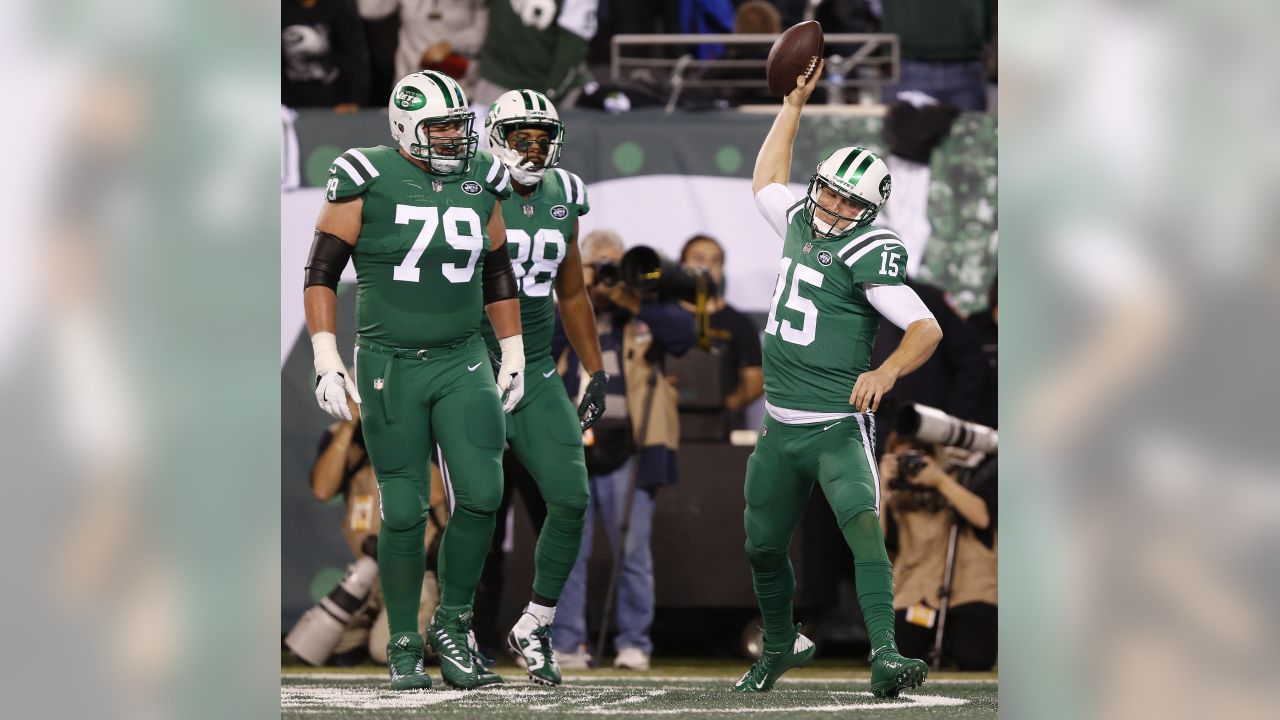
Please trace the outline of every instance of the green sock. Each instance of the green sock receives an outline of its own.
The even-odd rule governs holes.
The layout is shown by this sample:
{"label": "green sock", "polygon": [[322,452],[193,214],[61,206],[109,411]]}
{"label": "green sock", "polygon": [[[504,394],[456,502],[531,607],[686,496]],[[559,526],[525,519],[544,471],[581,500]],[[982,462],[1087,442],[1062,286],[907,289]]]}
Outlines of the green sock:
{"label": "green sock", "polygon": [[546,521],[538,539],[535,552],[535,573],[533,588],[535,594],[548,599],[558,599],[579,553],[585,520],[585,508],[574,509],[549,504]]}
{"label": "green sock", "polygon": [[793,567],[788,555],[749,555],[754,589],[764,624],[764,650],[769,651],[788,651],[794,642],[796,632],[793,617],[793,599],[796,585]]}
{"label": "green sock", "polygon": [[391,635],[407,632],[418,633],[418,616],[426,558],[424,539],[426,520],[406,530],[395,530],[383,525],[378,534],[378,558],[379,574]]}
{"label": "green sock", "polygon": [[885,548],[882,530],[878,516],[873,511],[868,510],[856,514],[842,529],[846,541],[853,553],[855,561],[855,579],[859,601],[867,631],[873,650],[894,641],[893,570]]}
{"label": "green sock", "polygon": [[475,589],[479,582],[495,528],[495,513],[480,513],[459,504],[449,520],[440,544],[439,559],[439,571],[442,606],[468,607],[473,599]]}

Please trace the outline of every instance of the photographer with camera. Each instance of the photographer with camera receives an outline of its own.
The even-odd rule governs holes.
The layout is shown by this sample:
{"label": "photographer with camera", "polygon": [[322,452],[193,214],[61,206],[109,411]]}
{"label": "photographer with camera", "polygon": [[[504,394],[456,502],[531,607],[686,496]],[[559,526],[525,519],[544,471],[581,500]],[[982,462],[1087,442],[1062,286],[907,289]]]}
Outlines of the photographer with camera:
{"label": "photographer with camera", "polygon": [[[360,406],[348,396],[347,401],[352,420],[332,423],[321,439],[310,477],[311,491],[316,500],[324,503],[342,495],[344,506],[342,532],[355,560],[338,586],[302,616],[284,640],[295,656],[312,665],[353,665],[368,657],[380,664],[387,662],[388,623],[380,589],[376,559],[380,518],[377,479],[366,449],[361,428]],[[424,541],[429,549],[418,618],[420,630],[424,630],[438,603],[438,585],[434,567],[435,547],[447,521],[445,492],[439,470],[433,463],[431,477],[431,503]]]}
{"label": "photographer with camera", "polygon": [[[935,645],[939,623],[945,623],[941,652],[935,666],[947,661],[966,671],[990,670],[995,664],[997,649],[997,456],[974,455],[969,451],[910,438],[892,433],[879,467],[885,511],[881,514],[887,548],[895,568],[894,606],[897,638],[901,651],[911,656],[927,656]],[[954,546],[950,543],[953,524],[956,530]],[[947,604],[942,602],[942,593],[950,591]],[[969,468],[975,458],[981,461]]]}
{"label": "photographer with camera", "polygon": [[[643,291],[639,283],[624,281],[624,245],[617,233],[598,229],[581,240],[584,279],[594,307],[604,370],[608,373],[605,412],[584,437],[584,452],[588,473],[590,496],[580,552],[560,598],[552,639],[561,668],[583,668],[589,663],[586,611],[586,574],[592,546],[595,513],[600,513],[615,556],[617,637],[615,667],[647,670],[652,646],[649,635],[654,613],[654,586],[650,536],[657,488],[676,481],[676,453],[679,435],[676,392],[661,369],[665,356],[684,354],[695,342],[693,319],[671,299],[659,293]],[[570,395],[578,400],[589,382],[558,319],[551,349]]]}
{"label": "photographer with camera", "polygon": [[[711,288],[702,301],[681,299],[680,306],[694,317],[700,350],[693,351],[682,358],[677,367],[668,368],[676,379],[681,395],[682,424],[686,425],[686,438],[725,440],[730,430],[746,428],[745,409],[764,395],[760,331],[752,321],[725,300],[725,253],[721,243],[708,235],[697,234],[685,242],[679,260],[692,273],[706,273]],[[690,435],[689,421],[702,420],[707,415],[713,432]],[[705,378],[715,378],[719,384],[699,382]]]}

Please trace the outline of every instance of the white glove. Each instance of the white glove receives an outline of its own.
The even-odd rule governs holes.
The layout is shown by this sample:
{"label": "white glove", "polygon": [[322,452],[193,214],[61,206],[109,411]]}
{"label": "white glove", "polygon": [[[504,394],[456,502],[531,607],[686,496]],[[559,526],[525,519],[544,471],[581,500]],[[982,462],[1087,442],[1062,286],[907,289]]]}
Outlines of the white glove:
{"label": "white glove", "polygon": [[315,393],[318,404],[327,413],[337,419],[350,421],[352,417],[347,401],[348,394],[358,405],[361,401],[354,380],[348,380],[345,375],[346,370],[337,351],[336,339],[333,333],[322,332],[312,335],[314,362],[317,378]]}
{"label": "white glove", "polygon": [[523,384],[525,365],[523,342],[521,334],[499,340],[502,355],[497,378],[497,384],[500,394],[504,413],[510,413],[517,405],[523,396],[524,389]]}

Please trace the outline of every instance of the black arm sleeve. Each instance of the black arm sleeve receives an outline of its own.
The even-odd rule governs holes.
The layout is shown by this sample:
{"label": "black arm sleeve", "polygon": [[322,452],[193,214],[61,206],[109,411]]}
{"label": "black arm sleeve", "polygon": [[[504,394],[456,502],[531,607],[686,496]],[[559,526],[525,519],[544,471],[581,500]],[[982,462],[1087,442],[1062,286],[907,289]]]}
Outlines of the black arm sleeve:
{"label": "black arm sleeve", "polygon": [[483,303],[487,305],[504,300],[516,298],[518,291],[511,264],[510,256],[506,240],[498,248],[492,249],[487,253],[483,270]]}
{"label": "black arm sleeve", "polygon": [[304,288],[316,285],[323,285],[336,291],[341,275],[354,250],[353,246],[332,234],[317,230],[314,236],[313,244],[306,266]]}

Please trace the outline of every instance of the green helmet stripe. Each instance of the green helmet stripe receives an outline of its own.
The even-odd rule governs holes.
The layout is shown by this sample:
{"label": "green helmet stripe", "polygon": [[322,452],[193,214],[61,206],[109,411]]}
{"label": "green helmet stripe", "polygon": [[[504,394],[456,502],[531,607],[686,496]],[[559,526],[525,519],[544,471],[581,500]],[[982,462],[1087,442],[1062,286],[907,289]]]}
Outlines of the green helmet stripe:
{"label": "green helmet stripe", "polygon": [[837,170],[835,174],[836,177],[842,177],[852,164],[853,160],[860,154],[860,149],[854,148],[849,153]]}
{"label": "green helmet stripe", "polygon": [[526,110],[533,110],[533,101],[532,96],[530,92],[526,90],[522,90],[520,93],[524,101],[525,106]]}
{"label": "green helmet stripe", "polygon": [[857,167],[852,173],[843,176],[850,184],[855,185],[859,182],[862,176],[871,166],[874,162],[876,158],[874,154],[868,151],[862,162],[859,163]]}
{"label": "green helmet stripe", "polygon": [[547,104],[548,102],[546,98],[543,94],[536,92],[532,93],[538,101],[539,109],[543,111],[547,111]]}
{"label": "green helmet stripe", "polygon": [[454,99],[447,85],[435,71],[427,71],[422,73],[432,80],[441,92],[446,103],[446,107],[452,109],[454,106]]}
{"label": "green helmet stripe", "polygon": [[452,85],[459,107],[462,107],[466,105],[460,86],[456,81],[450,78],[450,84]]}

